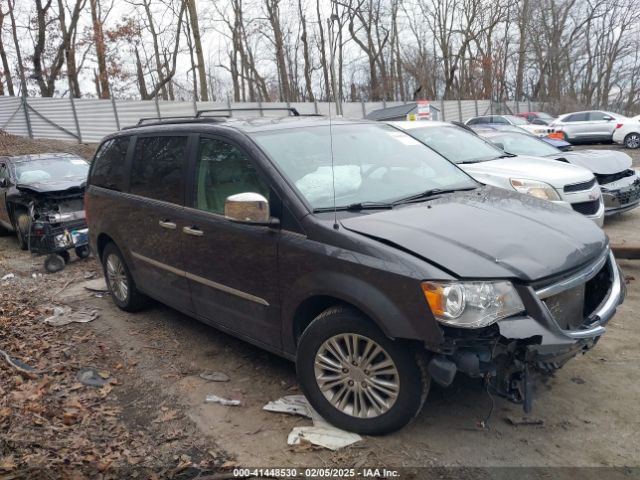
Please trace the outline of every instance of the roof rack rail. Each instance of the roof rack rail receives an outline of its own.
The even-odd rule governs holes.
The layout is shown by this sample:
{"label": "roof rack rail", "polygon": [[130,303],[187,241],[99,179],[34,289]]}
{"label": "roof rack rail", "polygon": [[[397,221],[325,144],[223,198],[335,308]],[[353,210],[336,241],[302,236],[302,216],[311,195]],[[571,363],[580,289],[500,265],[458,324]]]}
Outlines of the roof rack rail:
{"label": "roof rack rail", "polygon": [[196,118],[204,118],[202,114],[211,113],[229,112],[229,116],[231,116],[233,112],[244,111],[257,111],[261,112],[266,111],[285,111],[289,112],[293,116],[300,116],[300,114],[296,108],[290,107],[259,107],[255,108],[245,107],[240,108],[224,108],[201,110],[197,110]]}
{"label": "roof rack rail", "polygon": [[179,116],[157,117],[147,117],[139,119],[138,124],[124,127],[121,129],[123,130],[135,128],[142,126],[149,126],[169,124],[192,123],[215,123],[224,121],[229,117],[226,115],[219,115],[199,118],[201,117],[189,116]]}

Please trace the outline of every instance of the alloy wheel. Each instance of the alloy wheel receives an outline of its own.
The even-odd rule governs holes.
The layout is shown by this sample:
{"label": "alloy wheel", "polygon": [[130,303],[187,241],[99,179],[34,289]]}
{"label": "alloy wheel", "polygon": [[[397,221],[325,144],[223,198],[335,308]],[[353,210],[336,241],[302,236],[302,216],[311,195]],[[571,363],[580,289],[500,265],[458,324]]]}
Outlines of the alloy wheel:
{"label": "alloy wheel", "polygon": [[129,291],[129,287],[127,277],[123,263],[117,255],[112,254],[107,258],[106,267],[107,279],[110,289],[115,297],[122,302],[126,302]]}
{"label": "alloy wheel", "polygon": [[634,133],[633,134],[629,134],[625,139],[625,146],[628,148],[632,149],[639,148],[640,146],[640,134]]}
{"label": "alloy wheel", "polygon": [[396,364],[388,353],[377,343],[371,339],[358,334],[346,333],[333,336],[324,342],[316,353],[314,368],[317,385],[327,400],[337,409],[343,413],[358,418],[373,418],[384,414],[392,408],[400,392],[400,377]]}

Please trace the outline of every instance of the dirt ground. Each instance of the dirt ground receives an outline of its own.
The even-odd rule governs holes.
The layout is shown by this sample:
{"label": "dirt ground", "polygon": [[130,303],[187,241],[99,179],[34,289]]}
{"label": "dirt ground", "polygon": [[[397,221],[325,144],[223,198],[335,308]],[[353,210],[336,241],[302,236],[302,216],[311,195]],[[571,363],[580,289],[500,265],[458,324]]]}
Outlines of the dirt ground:
{"label": "dirt ground", "polygon": [[[90,277],[98,278],[101,272],[95,259],[73,260],[62,273],[46,275],[40,258],[19,250],[14,237],[0,237],[0,277],[12,272],[16,278],[0,282],[1,293],[17,289],[28,294],[28,302],[36,318],[29,320],[21,313],[14,329],[35,328],[52,337],[48,344],[62,343],[72,347],[71,366],[55,377],[64,381],[81,366],[91,365],[117,379],[101,402],[113,409],[120,431],[140,440],[138,447],[121,448],[113,463],[127,463],[127,455],[151,458],[163,468],[160,477],[196,478],[195,473],[236,466],[273,467],[331,466],[344,467],[609,467],[640,468],[640,323],[636,312],[640,311],[640,261],[619,261],[628,279],[628,296],[594,350],[571,361],[544,385],[538,385],[532,416],[543,424],[512,426],[505,418],[523,416],[520,407],[495,397],[495,408],[480,382],[459,376],[448,390],[433,385],[422,413],[402,431],[383,437],[365,437],[362,442],[335,452],[315,448],[287,446],[287,436],[293,427],[311,424],[307,419],[262,411],[268,401],[299,392],[293,364],[158,304],[139,314],[127,314],[116,309],[108,295],[99,297],[85,288]],[[43,326],[41,320],[52,305],[66,305],[76,310],[89,308],[98,310],[100,316],[92,322],[61,327]],[[606,221],[605,230],[614,243],[637,242],[640,229],[640,209]],[[241,400],[242,405],[233,407],[204,403],[208,393]],[[6,456],[20,445],[10,442],[3,427],[0,407],[0,455]],[[3,361],[0,366],[5,394],[16,388],[12,370]],[[231,378],[227,383],[208,382],[199,377],[201,372],[223,372]],[[39,358],[25,342],[10,354],[21,359]],[[89,428],[67,426],[81,436],[96,434]],[[0,340],[5,344],[11,324],[0,325]],[[105,415],[94,412],[100,423]],[[20,466],[17,452],[12,460]],[[24,378],[21,382],[38,382]]]}

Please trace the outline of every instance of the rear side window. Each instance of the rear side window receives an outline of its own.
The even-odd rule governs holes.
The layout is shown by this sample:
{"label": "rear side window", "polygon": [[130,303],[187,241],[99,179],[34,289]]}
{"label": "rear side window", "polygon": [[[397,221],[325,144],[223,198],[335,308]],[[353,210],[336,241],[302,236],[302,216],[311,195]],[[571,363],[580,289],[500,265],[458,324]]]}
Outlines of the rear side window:
{"label": "rear side window", "polygon": [[500,116],[495,116],[491,117],[491,123],[498,124],[509,124],[509,123],[504,117]]}
{"label": "rear side window", "polygon": [[131,193],[149,198],[182,205],[184,196],[184,179],[188,136],[159,136],[157,137],[142,137],[137,139],[132,164],[130,189]]}
{"label": "rear side window", "polygon": [[130,137],[121,137],[109,140],[102,145],[95,158],[91,173],[90,183],[97,186],[121,191],[123,187],[125,175],[125,165],[127,150],[129,145]]}
{"label": "rear side window", "polygon": [[484,122],[479,118],[471,118],[467,123],[467,125],[476,125]]}
{"label": "rear side window", "polygon": [[570,122],[587,121],[588,113],[584,112],[586,113],[578,113],[570,115],[570,116],[563,121],[567,122]]}

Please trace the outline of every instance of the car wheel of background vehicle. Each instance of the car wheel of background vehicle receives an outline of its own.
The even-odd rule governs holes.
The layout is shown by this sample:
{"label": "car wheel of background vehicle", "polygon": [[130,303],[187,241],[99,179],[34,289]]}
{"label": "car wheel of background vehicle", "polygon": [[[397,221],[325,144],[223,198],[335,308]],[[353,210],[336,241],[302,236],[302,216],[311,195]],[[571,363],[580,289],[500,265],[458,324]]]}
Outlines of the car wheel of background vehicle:
{"label": "car wheel of background vehicle", "polygon": [[16,233],[19,245],[22,250],[28,250],[29,246],[28,241],[28,233],[30,229],[31,224],[30,219],[28,215],[24,213],[18,215],[16,222]]}
{"label": "car wheel of background vehicle", "polygon": [[89,257],[90,253],[90,249],[88,245],[82,245],[84,246],[75,247],[75,253],[78,258],[83,259]]}
{"label": "car wheel of background vehicle", "polygon": [[624,139],[624,143],[625,147],[631,149],[635,149],[640,148],[640,133],[629,133]]}
{"label": "car wheel of background vehicle", "polygon": [[57,273],[65,268],[66,262],[62,255],[55,254],[51,254],[46,257],[44,262],[44,266],[48,273]]}
{"label": "car wheel of background vehicle", "polygon": [[59,252],[59,254],[64,260],[66,265],[67,264],[69,263],[71,259],[69,251],[65,251]]}
{"label": "car wheel of background vehicle", "polygon": [[130,312],[134,312],[144,309],[149,303],[149,298],[138,291],[124,259],[120,251],[114,243],[108,243],[104,249],[102,257],[104,273],[107,285],[114,302],[120,309]]}
{"label": "car wheel of background vehicle", "polygon": [[354,309],[342,307],[332,307],[316,317],[303,333],[299,342],[296,361],[297,377],[303,391],[313,408],[324,418],[337,427],[362,434],[384,434],[400,429],[412,420],[420,410],[426,398],[430,382],[420,351],[413,351],[406,343],[389,339],[373,322]]}

